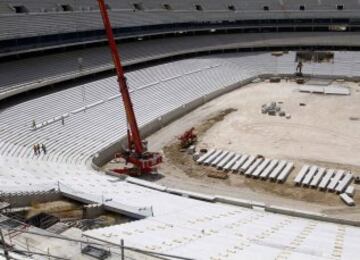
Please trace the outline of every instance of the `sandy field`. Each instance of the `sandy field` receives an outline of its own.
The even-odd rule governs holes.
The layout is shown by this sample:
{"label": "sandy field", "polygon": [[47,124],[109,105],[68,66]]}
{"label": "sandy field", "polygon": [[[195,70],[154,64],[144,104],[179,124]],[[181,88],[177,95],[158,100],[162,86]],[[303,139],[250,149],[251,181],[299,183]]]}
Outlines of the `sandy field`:
{"label": "sandy field", "polygon": [[[210,194],[219,194],[263,202],[269,204],[302,209],[319,212],[351,219],[358,219],[360,215],[360,206],[348,207],[341,201],[338,195],[294,186],[293,180],[304,163],[309,163],[330,168],[350,170],[355,174],[360,174],[360,118],[360,97],[360,86],[356,83],[335,83],[351,87],[351,95],[347,96],[324,95],[299,92],[297,83],[284,81],[280,83],[259,82],[247,85],[211,101],[169,125],[147,138],[151,150],[157,151],[161,150],[164,154],[165,163],[160,167],[161,177],[149,177],[153,181],[172,187]],[[194,163],[190,156],[178,150],[177,137],[190,127],[195,127],[199,135],[198,148],[215,148],[255,155],[260,154],[268,158],[292,160],[295,164],[295,168],[285,183],[280,184],[248,178],[237,174],[229,174],[228,178],[224,180],[207,177],[208,172],[217,171],[210,167],[199,166]],[[279,103],[282,110],[291,115],[290,120],[284,117],[261,114],[261,106],[273,101]],[[359,185],[355,185],[358,192],[355,198],[356,202],[360,204],[360,194]],[[222,116],[218,116],[228,110],[232,110]],[[299,106],[302,102],[306,106]]]}

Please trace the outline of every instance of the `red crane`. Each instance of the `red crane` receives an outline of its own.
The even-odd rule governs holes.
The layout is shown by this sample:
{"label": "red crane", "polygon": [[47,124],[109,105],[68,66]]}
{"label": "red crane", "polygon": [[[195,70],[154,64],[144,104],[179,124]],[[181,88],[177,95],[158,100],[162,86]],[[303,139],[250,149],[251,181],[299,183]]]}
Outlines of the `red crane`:
{"label": "red crane", "polygon": [[194,144],[197,140],[197,135],[194,133],[195,129],[194,127],[184,132],[182,135],[178,137],[178,140],[180,140],[180,144],[181,148],[187,148]]}
{"label": "red crane", "polygon": [[103,22],[106,32],[108,41],[116,71],[119,88],[123,101],[125,109],[128,127],[127,133],[128,141],[128,149],[121,154],[121,157],[125,159],[126,163],[131,162],[134,167],[130,169],[125,167],[121,169],[114,169],[113,171],[123,174],[124,173],[134,173],[134,171],[138,174],[153,172],[155,166],[162,162],[162,156],[158,153],[148,152],[145,142],[142,141],[129,92],[120,57],[113,34],[112,28],[104,0],[98,0],[99,7]]}

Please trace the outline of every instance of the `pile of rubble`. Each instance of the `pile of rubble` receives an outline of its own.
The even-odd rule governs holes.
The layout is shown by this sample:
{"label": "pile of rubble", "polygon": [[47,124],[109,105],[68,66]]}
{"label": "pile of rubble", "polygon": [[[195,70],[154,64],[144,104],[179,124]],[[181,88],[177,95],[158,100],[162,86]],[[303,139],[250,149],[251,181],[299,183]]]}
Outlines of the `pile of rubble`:
{"label": "pile of rubble", "polygon": [[280,104],[282,104],[282,102],[271,102],[268,104],[263,104],[261,109],[261,113],[264,114],[266,114],[271,116],[275,116],[277,115],[281,117],[286,117],[284,118],[290,119],[291,117],[292,116],[281,109]]}

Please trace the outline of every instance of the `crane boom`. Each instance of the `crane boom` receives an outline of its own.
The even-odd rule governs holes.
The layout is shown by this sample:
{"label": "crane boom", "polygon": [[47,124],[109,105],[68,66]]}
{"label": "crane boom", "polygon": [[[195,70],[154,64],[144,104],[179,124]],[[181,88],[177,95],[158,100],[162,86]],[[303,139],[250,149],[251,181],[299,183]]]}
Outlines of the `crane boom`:
{"label": "crane boom", "polygon": [[117,75],[117,79],[119,86],[120,91],[124,104],[126,115],[131,132],[131,137],[128,138],[134,143],[136,153],[142,153],[144,149],[142,143],[141,138],[136,119],[133,107],[128,89],[127,83],[123,68],[121,62],[120,57],[115,40],[114,39],[113,33],[110,21],[104,0],[98,0],[99,6],[107,36],[111,52]]}
{"label": "crane boom", "polygon": [[[99,7],[107,37],[113,61],[116,71],[119,88],[123,101],[125,109],[128,127],[130,127],[127,132],[128,138],[128,149],[122,153],[121,153],[119,157],[125,159],[125,167],[120,169],[113,169],[113,172],[131,174],[135,174],[150,173],[154,172],[156,166],[162,162],[162,157],[159,153],[153,152],[148,152],[146,147],[141,138],[131,99],[128,88],[126,79],[117,47],[114,37],[106,6],[104,0],[98,0]],[[131,168],[127,168],[126,165],[130,162],[134,166]],[[119,158],[116,154],[114,158]]]}

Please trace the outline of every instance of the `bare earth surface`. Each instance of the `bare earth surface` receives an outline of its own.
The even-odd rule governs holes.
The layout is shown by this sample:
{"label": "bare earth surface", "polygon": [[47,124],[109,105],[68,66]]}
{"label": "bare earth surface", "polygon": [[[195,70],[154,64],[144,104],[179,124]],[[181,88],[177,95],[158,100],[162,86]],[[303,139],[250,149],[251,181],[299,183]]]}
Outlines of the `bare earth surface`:
{"label": "bare earth surface", "polygon": [[[309,163],[331,168],[351,170],[355,174],[360,174],[360,121],[350,119],[350,117],[360,117],[360,87],[354,83],[336,83],[351,86],[351,96],[320,95],[316,94],[302,93],[297,91],[298,84],[283,81],[280,83],[269,83],[265,82],[250,84],[209,102],[157,132],[148,138],[151,150],[164,152],[165,162],[161,167],[162,178],[156,178],[156,182],[167,186],[209,194],[219,194],[262,202],[268,204],[294,208],[317,212],[350,219],[360,219],[360,194],[359,186],[355,185],[357,192],[355,199],[357,206],[348,208],[340,199],[338,195],[294,186],[293,180],[304,163]],[[295,162],[295,168],[284,184],[278,184],[265,181],[252,179],[236,174],[229,173],[228,179],[223,180],[206,177],[208,173],[216,170],[210,167],[196,165],[188,154],[179,152],[176,138],[185,131],[194,126],[200,137],[196,148],[216,148],[255,155],[260,154],[268,158],[290,160]],[[277,116],[269,116],[261,113],[261,106],[272,101],[283,102],[280,106],[291,115],[291,119]],[[299,103],[305,103],[307,106],[300,106]]]}

